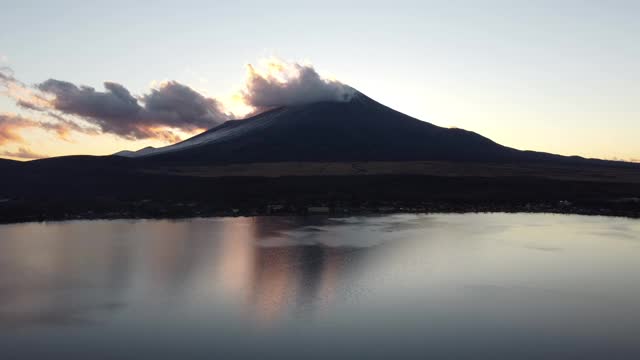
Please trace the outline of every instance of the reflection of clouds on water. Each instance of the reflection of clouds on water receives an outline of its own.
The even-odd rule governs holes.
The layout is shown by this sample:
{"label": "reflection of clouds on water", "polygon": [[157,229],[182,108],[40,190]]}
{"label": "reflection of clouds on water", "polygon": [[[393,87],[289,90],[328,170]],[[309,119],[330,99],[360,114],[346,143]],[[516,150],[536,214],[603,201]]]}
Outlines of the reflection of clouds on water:
{"label": "reflection of clouds on water", "polygon": [[[448,286],[471,283],[477,274],[467,268],[468,264],[483,268],[486,272],[506,277],[521,261],[553,261],[546,258],[570,254],[574,243],[595,246],[604,239],[636,240],[640,234],[638,222],[619,219],[527,215],[525,225],[517,226],[523,215],[488,214],[480,215],[404,215],[362,217],[329,217],[325,216],[203,219],[172,221],[101,221],[11,225],[0,228],[0,326],[39,325],[53,326],[93,323],[125,311],[129,316],[156,311],[186,308],[196,303],[207,309],[221,303],[250,320],[266,324],[298,318],[312,320],[317,314],[329,311],[336,299],[355,298],[357,293],[378,292],[379,299],[392,298],[399,285],[407,286],[402,291],[420,291],[422,285],[444,283]],[[540,276],[551,269],[540,268]]]}
{"label": "reflection of clouds on water", "polygon": [[219,264],[216,268],[214,277],[220,280],[227,291],[227,295],[235,294],[235,301],[244,304],[246,313],[265,324],[287,316],[307,316],[316,303],[325,304],[332,299],[347,258],[353,260],[355,250],[349,247],[330,247],[321,244],[321,240],[315,234],[330,235],[330,228],[324,225],[327,219],[315,218],[247,218],[230,220],[224,224],[224,237],[221,241],[214,261]]}
{"label": "reflection of clouds on water", "polygon": [[391,241],[402,236],[395,237],[396,234],[406,236],[409,231],[415,231],[425,227],[431,221],[427,218],[414,215],[389,215],[385,216],[329,218],[318,216],[299,218],[304,220],[295,223],[285,222],[280,224],[288,224],[276,230],[264,233],[265,236],[259,237],[259,245],[263,247],[304,246],[314,245],[338,248],[365,248],[379,245],[384,242]]}
{"label": "reflection of clouds on water", "polygon": [[[10,229],[1,229],[14,240],[0,242],[0,324],[47,325],[45,326],[92,324],[107,316],[107,312],[123,311],[143,313],[152,309],[149,305],[180,306],[186,302],[209,301],[218,302],[222,299],[243,309],[245,314],[265,324],[292,316],[310,316],[318,304],[328,304],[348,268],[356,267],[359,249],[323,237],[339,234],[325,219],[311,218],[235,218],[185,221],[93,222],[74,222],[49,225],[38,224],[18,225]],[[288,238],[286,243],[271,242]],[[47,225],[50,230],[46,232],[40,230]]]}
{"label": "reflection of clouds on water", "polygon": [[322,358],[336,358],[342,351],[391,358],[411,346],[415,350],[456,348],[465,356],[455,358],[473,358],[488,346],[534,349],[543,341],[553,347],[572,337],[583,350],[595,343],[636,345],[638,329],[637,243],[609,240],[640,233],[640,222],[621,219],[544,215],[483,214],[479,215],[402,215],[334,218],[318,216],[300,217],[227,218],[168,221],[100,221],[0,226],[0,346],[27,352],[75,347],[83,356],[108,346],[110,351],[132,345],[140,358],[176,358],[166,349],[177,347],[203,358],[225,358],[224,353],[243,352],[252,356],[316,354]]}
{"label": "reflection of clouds on water", "polygon": [[324,305],[328,304],[335,295],[336,288],[341,277],[346,276],[344,272],[349,264],[348,260],[353,261],[355,253],[351,252],[345,252],[339,249],[312,245],[313,246],[263,247],[256,252],[253,282],[251,289],[250,304],[258,319],[262,321],[275,321],[286,310],[290,312],[289,316],[311,316],[309,312],[316,308],[315,304]]}
{"label": "reflection of clouds on water", "polygon": [[604,231],[591,231],[590,234],[595,236],[607,238],[612,239],[619,239],[636,241],[640,241],[640,235],[626,231],[612,230]]}
{"label": "reflection of clouds on water", "polygon": [[32,308],[25,307],[24,310],[9,307],[0,312],[0,322],[2,325],[0,332],[6,327],[10,329],[33,326],[74,326],[93,325],[98,323],[96,318],[100,318],[101,313],[106,313],[119,310],[125,305],[117,303],[94,303],[76,305],[65,303],[63,304],[41,308],[37,312]]}
{"label": "reflection of clouds on water", "polygon": [[[212,221],[158,221],[149,223],[150,233],[144,235],[143,247],[139,255],[144,259],[143,263],[147,266],[148,273],[153,279],[153,284],[156,290],[162,292],[161,296],[173,298],[180,297],[189,285],[192,278],[199,270],[199,266],[210,261],[209,256],[219,237],[216,222]],[[137,239],[130,239],[131,242]]]}
{"label": "reflection of clouds on water", "polygon": [[[0,266],[3,270],[0,280],[0,318],[6,323],[55,325],[89,323],[102,317],[106,311],[117,311],[128,305],[128,296],[143,296],[144,301],[183,301],[205,294],[213,299],[224,297],[245,308],[245,312],[263,322],[274,321],[281,317],[310,316],[313,311],[329,305],[342,281],[355,272],[368,252],[384,242],[402,238],[433,221],[423,216],[398,215],[373,217],[330,218],[320,216],[296,217],[205,219],[189,221],[104,221],[17,225],[4,228],[5,238],[16,240],[0,243]],[[16,278],[5,274],[21,274]]]}
{"label": "reflection of clouds on water", "polygon": [[0,274],[0,323],[14,326],[47,325],[69,325],[91,322],[95,312],[107,312],[119,309],[123,305],[117,300],[104,300],[118,297],[127,284],[130,271],[130,261],[129,250],[117,240],[123,229],[115,223],[97,224],[98,230],[109,241],[102,241],[95,236],[95,241],[88,237],[88,229],[81,223],[56,223],[46,226],[47,231],[42,232],[43,224],[26,224],[10,226],[0,244],[0,263],[3,270]]}
{"label": "reflection of clouds on water", "polygon": [[609,238],[614,239],[618,239],[636,241],[640,241],[640,226],[636,223],[633,224],[630,222],[624,223],[608,224],[603,230],[601,225],[596,229],[590,231],[590,234],[595,236]]}
{"label": "reflection of clouds on water", "polygon": [[546,246],[539,245],[533,244],[525,244],[524,247],[530,249],[534,250],[552,252],[561,251],[564,249],[560,247]]}

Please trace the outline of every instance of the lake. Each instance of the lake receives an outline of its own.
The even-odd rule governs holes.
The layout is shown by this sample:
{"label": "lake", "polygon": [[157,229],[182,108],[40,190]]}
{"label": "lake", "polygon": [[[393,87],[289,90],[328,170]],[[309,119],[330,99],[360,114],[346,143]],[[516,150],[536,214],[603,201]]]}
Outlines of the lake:
{"label": "lake", "polygon": [[0,359],[232,359],[236,358],[331,359],[411,358],[458,359],[639,359],[640,351],[640,221],[632,219],[543,214],[444,214],[436,215],[395,215],[356,217],[274,217],[161,220],[81,221],[0,225]]}

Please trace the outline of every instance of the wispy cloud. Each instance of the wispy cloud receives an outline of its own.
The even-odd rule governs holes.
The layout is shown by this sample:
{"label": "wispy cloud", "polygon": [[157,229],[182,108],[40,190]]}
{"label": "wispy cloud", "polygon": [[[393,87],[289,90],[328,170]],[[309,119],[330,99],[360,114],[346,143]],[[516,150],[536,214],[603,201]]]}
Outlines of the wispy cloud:
{"label": "wispy cloud", "polygon": [[36,128],[54,132],[62,139],[67,139],[69,131],[73,130],[85,132],[84,130],[74,123],[69,122],[62,118],[55,122],[45,121],[38,121],[15,114],[4,113],[0,113],[0,146],[9,143],[24,143],[26,142],[20,133],[22,129],[31,128]]}
{"label": "wispy cloud", "polygon": [[18,106],[32,110],[41,110],[47,107],[48,101],[37,90],[30,87],[15,77],[12,69],[8,67],[0,67],[0,93],[15,100]]}
{"label": "wispy cloud", "polygon": [[10,142],[22,142],[24,141],[20,134],[19,135],[19,130],[24,128],[36,126],[35,124],[27,119],[18,116],[7,114],[0,114],[0,146]]}
{"label": "wispy cloud", "polygon": [[47,155],[36,153],[25,147],[19,147],[16,151],[12,151],[6,150],[0,152],[0,156],[23,159],[27,160],[38,159],[47,157]]}

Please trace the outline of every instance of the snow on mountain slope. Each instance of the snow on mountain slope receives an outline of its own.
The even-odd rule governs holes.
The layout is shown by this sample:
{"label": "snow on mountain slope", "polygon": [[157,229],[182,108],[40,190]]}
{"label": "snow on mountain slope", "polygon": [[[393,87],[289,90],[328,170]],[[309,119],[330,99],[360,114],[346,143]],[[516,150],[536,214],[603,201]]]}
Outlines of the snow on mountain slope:
{"label": "snow on mountain slope", "polygon": [[243,120],[234,120],[228,121],[221,125],[179,143],[159,148],[148,147],[134,152],[126,150],[113,154],[117,156],[137,158],[171,152],[208,144],[229,140],[241,136],[269,127],[277,117],[279,115],[288,110],[281,108],[265,112],[249,119]]}

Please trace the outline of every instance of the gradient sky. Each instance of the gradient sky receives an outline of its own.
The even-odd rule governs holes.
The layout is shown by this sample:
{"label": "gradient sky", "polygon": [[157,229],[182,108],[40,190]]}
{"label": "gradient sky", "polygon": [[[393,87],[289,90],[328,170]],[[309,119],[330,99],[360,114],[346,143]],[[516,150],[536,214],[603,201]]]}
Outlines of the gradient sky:
{"label": "gradient sky", "polygon": [[[440,126],[454,126],[472,130],[510,147],[572,155],[633,160],[640,158],[640,1],[365,1],[324,1],[307,4],[297,1],[103,1],[4,1],[0,11],[0,66],[9,66],[23,83],[34,84],[53,78],[100,88],[105,80],[122,83],[134,94],[145,93],[153,81],[176,80],[210,96],[223,97],[238,89],[244,81],[244,65],[269,56],[295,61],[310,61],[321,74],[333,77],[402,112]],[[75,135],[67,142],[35,130],[24,133],[26,144],[3,144],[0,150],[13,152],[21,145],[41,154],[104,154],[162,144],[156,140],[129,141],[110,135]],[[0,112],[27,114],[6,97],[0,97]]]}

